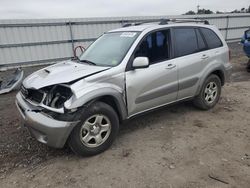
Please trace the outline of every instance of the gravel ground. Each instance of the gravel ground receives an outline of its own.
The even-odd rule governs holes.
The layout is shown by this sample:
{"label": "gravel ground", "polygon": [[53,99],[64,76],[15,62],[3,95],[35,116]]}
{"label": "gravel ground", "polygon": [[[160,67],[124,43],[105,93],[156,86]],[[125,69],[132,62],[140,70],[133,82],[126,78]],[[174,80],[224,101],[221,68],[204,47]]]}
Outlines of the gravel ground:
{"label": "gravel ground", "polygon": [[[250,113],[250,73],[246,72],[245,67],[248,60],[244,55],[239,44],[231,43],[233,71],[232,82],[227,84],[223,89],[221,98],[218,105],[213,109],[205,112],[197,110],[190,102],[180,103],[136,118],[123,125],[118,137],[112,147],[100,155],[88,158],[81,158],[75,155],[67,148],[59,150],[51,148],[39,143],[30,136],[27,130],[21,128],[21,119],[14,104],[15,92],[0,96],[0,187],[93,187],[162,187],[166,188],[185,187],[249,187],[250,183]],[[25,68],[26,75],[42,67]],[[0,72],[0,77],[4,77],[8,72]]]}

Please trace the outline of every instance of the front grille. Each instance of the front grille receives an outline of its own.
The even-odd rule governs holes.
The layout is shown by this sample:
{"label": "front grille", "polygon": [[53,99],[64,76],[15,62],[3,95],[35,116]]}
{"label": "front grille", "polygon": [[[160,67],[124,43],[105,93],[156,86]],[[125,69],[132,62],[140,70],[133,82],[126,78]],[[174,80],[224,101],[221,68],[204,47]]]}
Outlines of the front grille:
{"label": "front grille", "polygon": [[23,95],[26,99],[28,96],[28,91],[22,84],[21,89],[22,96]]}
{"label": "front grille", "polygon": [[27,89],[23,86],[21,86],[21,92],[22,94],[25,98],[37,103],[41,103],[43,98],[43,93],[41,91],[32,89]]}

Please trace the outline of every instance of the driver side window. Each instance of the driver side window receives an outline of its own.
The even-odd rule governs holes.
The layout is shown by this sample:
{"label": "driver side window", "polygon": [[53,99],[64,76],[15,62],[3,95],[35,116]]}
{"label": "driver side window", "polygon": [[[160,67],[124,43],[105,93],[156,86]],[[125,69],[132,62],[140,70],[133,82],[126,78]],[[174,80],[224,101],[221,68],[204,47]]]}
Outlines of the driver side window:
{"label": "driver side window", "polygon": [[150,64],[158,63],[159,62],[169,59],[170,44],[169,41],[170,37],[170,33],[169,30],[161,30],[163,31],[158,31],[151,33],[145,37],[135,52],[135,58],[138,57],[148,57],[149,59]]}

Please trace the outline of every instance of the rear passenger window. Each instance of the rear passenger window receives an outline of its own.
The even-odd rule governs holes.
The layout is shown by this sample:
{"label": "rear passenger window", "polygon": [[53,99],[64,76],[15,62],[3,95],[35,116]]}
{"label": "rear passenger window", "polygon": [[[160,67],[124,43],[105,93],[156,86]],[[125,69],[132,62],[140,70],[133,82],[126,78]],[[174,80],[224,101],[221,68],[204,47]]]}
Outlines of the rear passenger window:
{"label": "rear passenger window", "polygon": [[196,30],[197,40],[199,51],[207,50],[206,49],[206,45],[200,32],[197,28]]}
{"label": "rear passenger window", "polygon": [[199,50],[196,36],[195,29],[191,28],[175,28],[174,31],[175,52],[175,57],[178,57],[187,55],[198,52]]}
{"label": "rear passenger window", "polygon": [[205,28],[200,28],[200,29],[204,36],[207,43],[209,49],[217,48],[222,46],[222,43],[220,39],[216,34],[215,32],[209,29]]}

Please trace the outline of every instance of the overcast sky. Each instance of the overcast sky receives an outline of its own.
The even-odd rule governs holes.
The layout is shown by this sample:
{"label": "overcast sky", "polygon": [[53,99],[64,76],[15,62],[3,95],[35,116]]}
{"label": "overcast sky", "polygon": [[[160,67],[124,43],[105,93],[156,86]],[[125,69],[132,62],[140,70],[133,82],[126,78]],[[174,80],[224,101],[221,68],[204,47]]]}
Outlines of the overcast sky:
{"label": "overcast sky", "polygon": [[152,0],[150,1],[144,0],[78,0],[0,0],[0,19],[42,18],[60,18],[83,17],[96,17],[119,16],[135,16],[168,15],[177,15],[182,14],[190,10],[196,11],[198,3],[201,8],[211,9],[213,11],[231,11],[235,9],[239,9],[243,7],[248,7],[250,4],[250,0]]}

